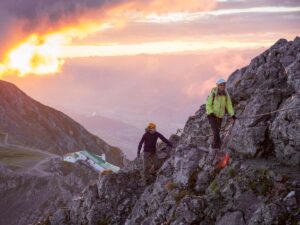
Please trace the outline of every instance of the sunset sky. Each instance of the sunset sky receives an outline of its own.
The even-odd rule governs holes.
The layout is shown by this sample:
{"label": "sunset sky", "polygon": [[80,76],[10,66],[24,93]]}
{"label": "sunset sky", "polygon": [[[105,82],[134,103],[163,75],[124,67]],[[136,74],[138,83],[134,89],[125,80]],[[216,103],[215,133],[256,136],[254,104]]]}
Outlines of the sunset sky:
{"label": "sunset sky", "polygon": [[221,77],[227,78],[233,71],[248,64],[253,57],[262,52],[281,38],[292,40],[300,33],[300,0],[192,0],[188,1],[176,0],[127,0],[25,0],[5,0],[0,2],[0,74],[1,78],[14,83],[29,95],[45,104],[52,106],[68,114],[99,115],[123,121],[142,129],[150,121],[156,122],[161,131],[169,135],[178,128],[182,128],[189,115],[193,114],[201,105],[217,79]]}

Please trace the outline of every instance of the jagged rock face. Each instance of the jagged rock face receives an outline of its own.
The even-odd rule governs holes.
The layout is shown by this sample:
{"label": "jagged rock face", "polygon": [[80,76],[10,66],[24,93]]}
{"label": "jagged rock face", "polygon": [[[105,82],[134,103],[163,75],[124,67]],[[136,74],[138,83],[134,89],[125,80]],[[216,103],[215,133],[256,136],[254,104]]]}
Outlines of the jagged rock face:
{"label": "jagged rock face", "polygon": [[26,225],[39,220],[54,212],[61,207],[67,207],[75,195],[79,195],[87,184],[97,177],[97,173],[80,165],[63,162],[57,159],[51,159],[50,161],[40,165],[43,169],[23,172],[14,172],[0,165],[0,224],[21,225]]}
{"label": "jagged rock face", "polygon": [[[139,221],[139,214],[143,219],[147,214],[142,213],[141,209],[150,207],[159,208],[161,202],[154,203],[154,199],[148,199],[143,202],[139,200],[143,194],[146,197],[151,195],[147,194],[153,190],[152,186],[155,180],[152,180],[152,185],[145,187],[141,181],[142,159],[138,158],[126,166],[118,173],[114,174],[103,175],[96,185],[88,187],[83,194],[81,199],[74,201],[71,207],[63,212],[59,210],[52,216],[45,220],[43,224],[53,224],[51,225],[65,224],[125,224],[132,211],[138,210],[138,215],[131,220]],[[167,174],[170,178],[173,172],[173,168],[166,168],[172,164],[165,161],[171,162],[169,160],[173,150],[161,143],[158,152],[158,158],[161,168],[157,173],[164,173],[160,176],[164,177]],[[170,140],[175,145],[178,141],[178,136],[173,135]],[[141,207],[139,207],[137,203],[146,204]],[[161,188],[165,192],[164,183]],[[144,213],[148,213],[146,209],[145,209]],[[135,224],[131,222],[128,224]],[[137,224],[141,224],[138,221]]]}
{"label": "jagged rock face", "polygon": [[[137,185],[140,179],[137,173],[141,165],[139,160],[132,161],[121,173],[106,176],[101,179],[93,190],[87,190],[83,195],[83,203],[76,203],[63,213],[59,211],[49,219],[47,224],[62,224],[63,220],[68,224],[75,224],[76,218],[86,218],[78,221],[91,225],[95,224],[132,225],[237,225],[272,225],[277,224],[298,225],[300,220],[300,172],[298,153],[300,127],[299,120],[299,111],[283,111],[270,115],[237,120],[233,125],[229,119],[225,118],[224,122],[225,132],[221,132],[224,140],[223,151],[231,152],[231,160],[229,165],[222,170],[215,167],[220,151],[215,158],[213,152],[208,152],[207,148],[211,141],[210,128],[205,113],[205,109],[203,105],[195,114],[189,118],[181,136],[176,138],[174,150],[168,152],[162,161],[162,165],[153,183],[145,187]],[[295,107],[299,105],[299,94],[298,90],[299,80],[299,55],[300,41],[297,37],[294,42],[279,41],[269,50],[252,60],[249,66],[235,72],[229,79],[228,85],[238,117],[251,117],[255,115],[287,107]],[[132,191],[124,196],[128,187]],[[61,223],[53,223],[49,222],[56,219]],[[159,148],[158,153],[163,152],[163,148]],[[94,199],[91,205],[89,199]],[[282,164],[286,162],[289,166]]]}
{"label": "jagged rock face", "polygon": [[[100,222],[104,223],[108,221],[112,224],[123,224],[127,216],[138,199],[142,191],[140,186],[142,185],[138,182],[139,178],[139,172],[131,173],[122,173],[122,172],[118,174],[106,175],[94,186],[90,187],[90,191],[86,192],[88,194],[83,196],[84,202],[79,202],[71,209],[70,214],[72,224],[96,224]],[[83,209],[84,211],[79,210]]]}
{"label": "jagged rock face", "polygon": [[290,108],[299,108],[297,111],[280,112],[271,125],[271,130],[270,134],[272,139],[275,144],[274,147],[276,154],[277,158],[281,161],[287,164],[296,165],[300,165],[300,110],[300,93],[294,95],[285,101],[285,107]]}
{"label": "jagged rock face", "polygon": [[[278,159],[283,162],[290,163],[294,165],[300,165],[299,124],[300,97],[299,94],[300,75],[299,71],[300,65],[300,38],[296,38],[293,42],[288,42],[284,39],[279,41],[267,51],[252,60],[250,65],[242,69],[237,71],[230,76],[228,83],[230,92],[232,96],[238,116],[246,119],[237,120],[232,129],[230,140],[226,143],[229,148],[235,152],[246,154],[251,156],[255,156],[259,154],[267,154],[275,152]],[[282,111],[268,115],[255,117],[251,116],[288,108],[298,108],[291,111]]]}
{"label": "jagged rock face", "polygon": [[0,81],[0,133],[8,133],[8,143],[27,146],[36,148],[53,153],[61,155],[70,152],[86,150],[99,154],[106,153],[109,162],[122,166],[122,161],[123,157],[120,150],[109,145],[99,138],[91,134],[82,126],[64,114],[47,106],[43,105],[29,97],[14,85],[4,81]]}

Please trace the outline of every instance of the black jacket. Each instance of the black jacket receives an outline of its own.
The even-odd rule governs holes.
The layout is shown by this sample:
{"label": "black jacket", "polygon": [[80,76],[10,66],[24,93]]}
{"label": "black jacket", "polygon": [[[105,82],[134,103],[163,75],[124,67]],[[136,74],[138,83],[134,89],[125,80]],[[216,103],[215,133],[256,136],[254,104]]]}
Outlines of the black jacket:
{"label": "black jacket", "polygon": [[144,144],[144,152],[150,152],[155,153],[156,151],[156,146],[158,138],[159,138],[169,146],[172,147],[172,145],[169,141],[169,140],[164,137],[163,135],[158,132],[153,133],[153,134],[149,132],[146,132],[143,136],[139,144],[138,149],[138,153],[139,155],[143,144]]}

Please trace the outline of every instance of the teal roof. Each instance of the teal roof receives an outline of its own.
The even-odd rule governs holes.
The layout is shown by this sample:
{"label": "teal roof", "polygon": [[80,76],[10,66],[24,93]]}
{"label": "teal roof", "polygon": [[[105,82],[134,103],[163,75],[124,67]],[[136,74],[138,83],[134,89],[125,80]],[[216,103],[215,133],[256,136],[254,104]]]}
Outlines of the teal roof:
{"label": "teal roof", "polygon": [[107,162],[101,157],[97,155],[87,151],[81,151],[81,153],[87,157],[92,160],[100,166],[104,168],[105,169],[109,169],[115,172],[117,172],[119,169],[119,167],[113,165]]}
{"label": "teal roof", "polygon": [[102,157],[99,156],[95,154],[91,153],[87,151],[81,151],[82,154],[91,159],[93,159],[93,161],[94,161],[98,164],[104,164],[107,162],[103,160]]}

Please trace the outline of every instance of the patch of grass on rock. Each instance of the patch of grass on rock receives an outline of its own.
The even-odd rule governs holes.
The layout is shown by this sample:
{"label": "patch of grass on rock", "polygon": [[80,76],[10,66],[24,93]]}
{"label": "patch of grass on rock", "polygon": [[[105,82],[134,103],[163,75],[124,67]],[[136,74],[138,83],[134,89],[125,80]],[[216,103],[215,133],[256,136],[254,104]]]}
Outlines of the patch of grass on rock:
{"label": "patch of grass on rock", "polygon": [[178,188],[178,184],[174,182],[170,181],[166,183],[164,187],[166,187],[164,188],[170,191],[175,189]]}

